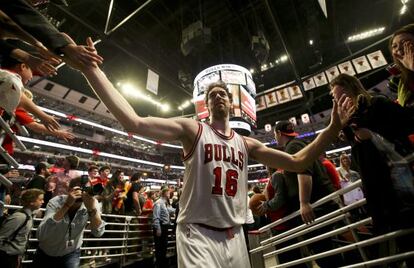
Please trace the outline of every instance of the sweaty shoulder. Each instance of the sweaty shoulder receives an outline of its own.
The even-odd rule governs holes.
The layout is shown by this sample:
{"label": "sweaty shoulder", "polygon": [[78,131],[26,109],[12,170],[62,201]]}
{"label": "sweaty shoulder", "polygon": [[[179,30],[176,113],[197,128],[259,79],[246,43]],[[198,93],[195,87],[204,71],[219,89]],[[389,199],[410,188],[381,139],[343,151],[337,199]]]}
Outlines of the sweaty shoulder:
{"label": "sweaty shoulder", "polygon": [[182,142],[185,154],[186,153],[188,153],[191,149],[196,141],[198,136],[201,134],[202,128],[201,123],[193,119],[183,118],[178,118],[180,119],[175,119],[175,122],[181,125],[182,129],[182,134],[180,138],[181,143]]}
{"label": "sweaty shoulder", "polygon": [[257,140],[253,138],[249,137],[241,137],[245,140],[247,147],[249,153],[250,153],[260,147],[264,145]]}

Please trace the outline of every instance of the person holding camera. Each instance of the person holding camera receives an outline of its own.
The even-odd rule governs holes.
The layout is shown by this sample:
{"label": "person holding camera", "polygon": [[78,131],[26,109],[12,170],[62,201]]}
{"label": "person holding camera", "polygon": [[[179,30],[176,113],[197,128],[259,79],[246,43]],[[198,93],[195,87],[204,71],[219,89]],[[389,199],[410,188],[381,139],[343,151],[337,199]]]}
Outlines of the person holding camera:
{"label": "person holding camera", "polygon": [[79,267],[80,259],[80,250],[83,240],[83,233],[88,221],[91,221],[89,226],[92,234],[96,237],[102,236],[105,230],[104,223],[97,208],[97,201],[89,191],[82,191],[82,187],[81,178],[75,178],[69,184],[70,190],[68,195],[59,195],[50,200],[47,206],[45,215],[37,230],[37,236],[39,241],[39,245],[33,260],[34,267],[43,267],[50,266],[57,267],[61,266],[66,268]]}

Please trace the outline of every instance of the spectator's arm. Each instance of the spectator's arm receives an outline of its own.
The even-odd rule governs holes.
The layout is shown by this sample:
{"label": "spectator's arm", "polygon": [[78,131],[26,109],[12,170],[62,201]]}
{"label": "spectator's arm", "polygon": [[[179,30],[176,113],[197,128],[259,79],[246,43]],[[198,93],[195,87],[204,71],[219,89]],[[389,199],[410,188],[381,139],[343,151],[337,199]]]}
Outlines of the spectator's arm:
{"label": "spectator's arm", "polygon": [[57,199],[53,199],[48,202],[45,214],[43,219],[38,228],[37,233],[38,239],[41,240],[47,239],[51,234],[59,232],[66,231],[68,227],[68,223],[63,220],[69,208],[69,207],[64,205],[60,205]]}
{"label": "spectator's arm", "polygon": [[133,202],[134,207],[137,214],[138,215],[140,215],[142,212],[140,203],[139,199],[139,195],[138,192],[134,191],[132,194]]}
{"label": "spectator's arm", "polygon": [[17,24],[6,14],[2,11],[0,9],[0,38],[4,39],[5,38],[17,38],[22,40],[34,46],[44,46],[30,34],[23,29]]}
{"label": "spectator's arm", "polygon": [[59,123],[54,119],[54,117],[49,115],[44,112],[35,104],[34,104],[32,100],[27,97],[23,94],[22,94],[20,99],[19,106],[38,117],[43,123],[47,129],[51,131],[55,131],[59,129],[60,127]]}
{"label": "spectator's arm", "polygon": [[73,134],[66,130],[63,130],[51,131],[48,129],[42,124],[40,124],[36,122],[33,122],[26,125],[24,126],[35,132],[42,134],[49,135],[64,139],[66,141],[68,141],[74,139],[75,137]]}
{"label": "spectator's arm", "polygon": [[31,33],[34,37],[42,42],[47,47],[53,51],[68,45],[69,41],[46,19],[43,15],[24,0],[2,0],[0,3],[0,9],[8,15],[8,16],[25,30]]}
{"label": "spectator's arm", "polygon": [[310,201],[312,189],[312,176],[311,176],[304,174],[298,174],[299,195],[300,209],[301,214],[303,222],[307,223],[311,223],[315,218],[312,207],[311,208]]}
{"label": "spectator's arm", "polygon": [[84,204],[88,211],[88,217],[89,215],[91,233],[96,237],[98,237],[102,236],[105,230],[105,224],[103,220],[102,222],[100,211],[97,210],[98,204],[97,200],[92,196],[86,193],[82,194]]}
{"label": "spectator's arm", "polygon": [[153,225],[156,230],[161,230],[160,213],[160,203],[158,202],[154,205],[153,214]]}

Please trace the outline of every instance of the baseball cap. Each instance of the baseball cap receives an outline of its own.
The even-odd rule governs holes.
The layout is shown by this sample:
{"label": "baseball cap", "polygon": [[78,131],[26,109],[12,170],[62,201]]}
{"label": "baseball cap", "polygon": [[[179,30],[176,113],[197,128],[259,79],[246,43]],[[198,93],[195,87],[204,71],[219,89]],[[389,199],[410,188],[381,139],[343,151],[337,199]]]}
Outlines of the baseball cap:
{"label": "baseball cap", "polygon": [[284,135],[288,136],[295,137],[299,135],[298,133],[294,131],[294,127],[292,123],[284,120],[285,121],[282,121],[276,122],[275,127],[275,131],[279,131]]}

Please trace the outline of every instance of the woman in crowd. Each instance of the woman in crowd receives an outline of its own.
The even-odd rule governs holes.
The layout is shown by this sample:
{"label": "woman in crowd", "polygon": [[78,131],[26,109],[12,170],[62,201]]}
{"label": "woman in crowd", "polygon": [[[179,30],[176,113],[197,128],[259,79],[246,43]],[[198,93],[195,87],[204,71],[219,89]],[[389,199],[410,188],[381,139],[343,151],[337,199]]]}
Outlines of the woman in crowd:
{"label": "woman in crowd", "polygon": [[[340,181],[341,188],[345,188],[352,183],[360,179],[361,179],[359,173],[353,170],[351,170],[351,160],[349,156],[347,154],[343,153],[340,157],[340,167],[338,170]],[[364,196],[361,188],[359,187],[343,195],[345,205],[348,205],[361,199],[365,197]]]}
{"label": "woman in crowd", "polygon": [[346,111],[353,115],[348,124],[344,129],[344,133],[352,145],[352,154],[357,171],[361,174],[365,193],[368,203],[368,209],[373,219],[375,230],[381,233],[404,227],[408,224],[406,218],[413,216],[414,204],[402,204],[394,187],[393,177],[391,171],[388,160],[372,141],[372,132],[377,133],[387,140],[393,145],[395,152],[403,156],[406,156],[414,152],[408,137],[414,130],[414,119],[409,111],[401,106],[382,96],[371,96],[364,88],[358,79],[349,75],[341,74],[332,81],[330,85],[332,97],[338,101],[342,94],[350,98],[355,105],[354,109]]}
{"label": "woman in crowd", "polygon": [[401,78],[398,84],[398,101],[401,106],[413,109],[414,107],[414,24],[410,24],[401,28],[394,33],[390,40],[389,45],[390,49],[394,62],[397,66],[401,73]]}
{"label": "woman in crowd", "polygon": [[350,157],[346,154],[341,154],[340,159],[340,166],[338,170],[338,171],[341,181],[352,182],[354,182],[360,179],[360,177],[359,173],[355,171],[350,169],[351,165],[351,161]]}

